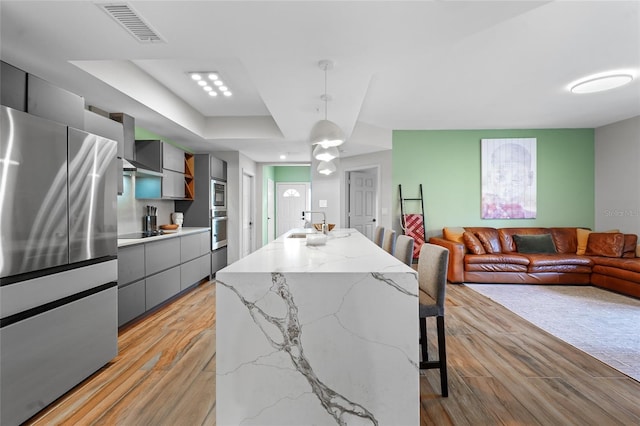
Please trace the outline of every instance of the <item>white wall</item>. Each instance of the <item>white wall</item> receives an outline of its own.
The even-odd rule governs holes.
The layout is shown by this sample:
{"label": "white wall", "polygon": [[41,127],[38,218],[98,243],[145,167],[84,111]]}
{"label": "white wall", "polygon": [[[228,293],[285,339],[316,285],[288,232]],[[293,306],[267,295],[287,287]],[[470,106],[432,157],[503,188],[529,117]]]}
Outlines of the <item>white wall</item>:
{"label": "white wall", "polygon": [[595,129],[595,230],[618,229],[622,232],[640,235],[640,115],[632,118]]}
{"label": "white wall", "polygon": [[[242,229],[242,179],[243,171],[255,176],[254,183],[256,187],[256,194],[258,194],[257,167],[256,163],[244,155],[236,151],[213,152],[214,156],[227,162],[227,202],[228,224],[227,235],[228,233],[227,258],[228,265],[240,258]],[[253,223],[256,223],[257,215],[261,213],[256,210]],[[257,229],[256,230],[256,239],[258,238]]]}

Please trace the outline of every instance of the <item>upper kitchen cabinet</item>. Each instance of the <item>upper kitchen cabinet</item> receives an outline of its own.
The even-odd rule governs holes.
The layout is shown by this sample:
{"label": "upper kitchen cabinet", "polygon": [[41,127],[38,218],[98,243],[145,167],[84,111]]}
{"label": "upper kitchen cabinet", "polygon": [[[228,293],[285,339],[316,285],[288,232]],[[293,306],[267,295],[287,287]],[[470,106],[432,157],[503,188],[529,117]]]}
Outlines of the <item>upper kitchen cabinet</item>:
{"label": "upper kitchen cabinet", "polygon": [[1,104],[26,113],[27,73],[3,61],[1,62],[0,77],[0,94]]}
{"label": "upper kitchen cabinet", "polygon": [[135,140],[135,157],[136,161],[151,170],[162,173],[162,178],[152,177],[139,177],[136,181],[136,198],[151,199],[155,198],[176,199],[188,199],[185,188],[185,179],[189,179],[190,175],[185,173],[185,152],[167,143],[160,140]]}
{"label": "upper kitchen cabinet", "polygon": [[181,173],[185,173],[185,163],[184,151],[161,140],[135,140],[135,158],[139,163],[143,164],[153,170],[160,172],[164,170],[169,170]]}
{"label": "upper kitchen cabinet", "polygon": [[68,125],[78,129],[82,129],[84,125],[84,98],[66,90],[55,86],[48,82],[31,74],[27,74],[27,113]]}
{"label": "upper kitchen cabinet", "polygon": [[226,161],[221,160],[213,156],[210,156],[210,166],[211,178],[226,181],[227,179],[227,165]]}

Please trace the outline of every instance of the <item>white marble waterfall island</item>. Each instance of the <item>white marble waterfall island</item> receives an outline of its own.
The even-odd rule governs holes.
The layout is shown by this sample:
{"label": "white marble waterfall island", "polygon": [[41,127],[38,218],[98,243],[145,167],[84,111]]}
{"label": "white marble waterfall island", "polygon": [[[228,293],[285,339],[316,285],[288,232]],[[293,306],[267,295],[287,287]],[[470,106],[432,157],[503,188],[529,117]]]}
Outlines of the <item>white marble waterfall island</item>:
{"label": "white marble waterfall island", "polygon": [[218,425],[419,425],[418,285],[416,272],[381,249],[352,228],[331,231],[325,245],[307,246],[305,238],[291,238],[289,233],[217,273],[216,330],[216,409]]}

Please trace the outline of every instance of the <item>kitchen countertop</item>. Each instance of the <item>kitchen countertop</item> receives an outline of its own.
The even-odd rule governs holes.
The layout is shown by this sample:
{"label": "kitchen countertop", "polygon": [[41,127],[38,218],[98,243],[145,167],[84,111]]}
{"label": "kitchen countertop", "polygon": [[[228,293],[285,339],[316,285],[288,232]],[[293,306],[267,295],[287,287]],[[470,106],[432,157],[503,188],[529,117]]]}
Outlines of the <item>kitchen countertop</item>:
{"label": "kitchen countertop", "polygon": [[262,425],[307,424],[415,425],[420,423],[418,321],[418,287],[417,272],[383,250],[355,229],[338,229],[330,232],[324,245],[308,245],[304,233],[309,230],[295,229],[216,273],[216,408],[217,424],[258,424]]}
{"label": "kitchen countertop", "polygon": [[128,238],[126,239],[118,238],[117,243],[118,247],[124,247],[144,243],[157,241],[163,239],[178,237],[210,231],[210,228],[206,227],[184,227],[177,231],[164,231],[165,233],[161,235],[151,237],[141,238]]}

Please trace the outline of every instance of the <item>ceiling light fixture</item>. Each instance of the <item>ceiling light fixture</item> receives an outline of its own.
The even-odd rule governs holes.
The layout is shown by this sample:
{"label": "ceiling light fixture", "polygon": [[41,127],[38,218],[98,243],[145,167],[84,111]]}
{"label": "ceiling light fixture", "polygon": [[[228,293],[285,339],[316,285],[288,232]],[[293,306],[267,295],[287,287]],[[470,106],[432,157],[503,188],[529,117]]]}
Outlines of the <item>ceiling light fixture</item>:
{"label": "ceiling light fixture", "polygon": [[188,72],[188,74],[193,81],[212,97],[216,97],[220,94],[222,94],[226,97],[232,96],[232,93],[228,86],[221,80],[218,72],[208,71],[201,71],[199,72]]}
{"label": "ceiling light fixture", "polygon": [[575,82],[570,85],[570,91],[577,94],[594,93],[613,89],[630,83],[634,78],[632,74],[626,73],[617,73],[602,74],[588,77],[579,81]]}
{"label": "ceiling light fixture", "polygon": [[317,171],[321,174],[325,175],[329,175],[333,173],[337,170],[336,167],[334,163],[329,161],[320,161],[317,167]]}
{"label": "ceiling light fixture", "polygon": [[313,155],[315,159],[322,161],[331,161],[339,156],[338,148],[333,146],[331,147],[325,147],[320,144],[317,144],[313,151]]}
{"label": "ceiling light fixture", "polygon": [[332,99],[327,94],[327,71],[333,69],[333,62],[329,60],[321,60],[318,64],[321,69],[325,72],[325,88],[324,95],[320,97],[325,103],[325,115],[324,119],[317,122],[313,127],[310,134],[310,140],[311,144],[319,144],[326,148],[338,146],[345,142],[344,134],[337,124],[327,119],[327,103]]}

